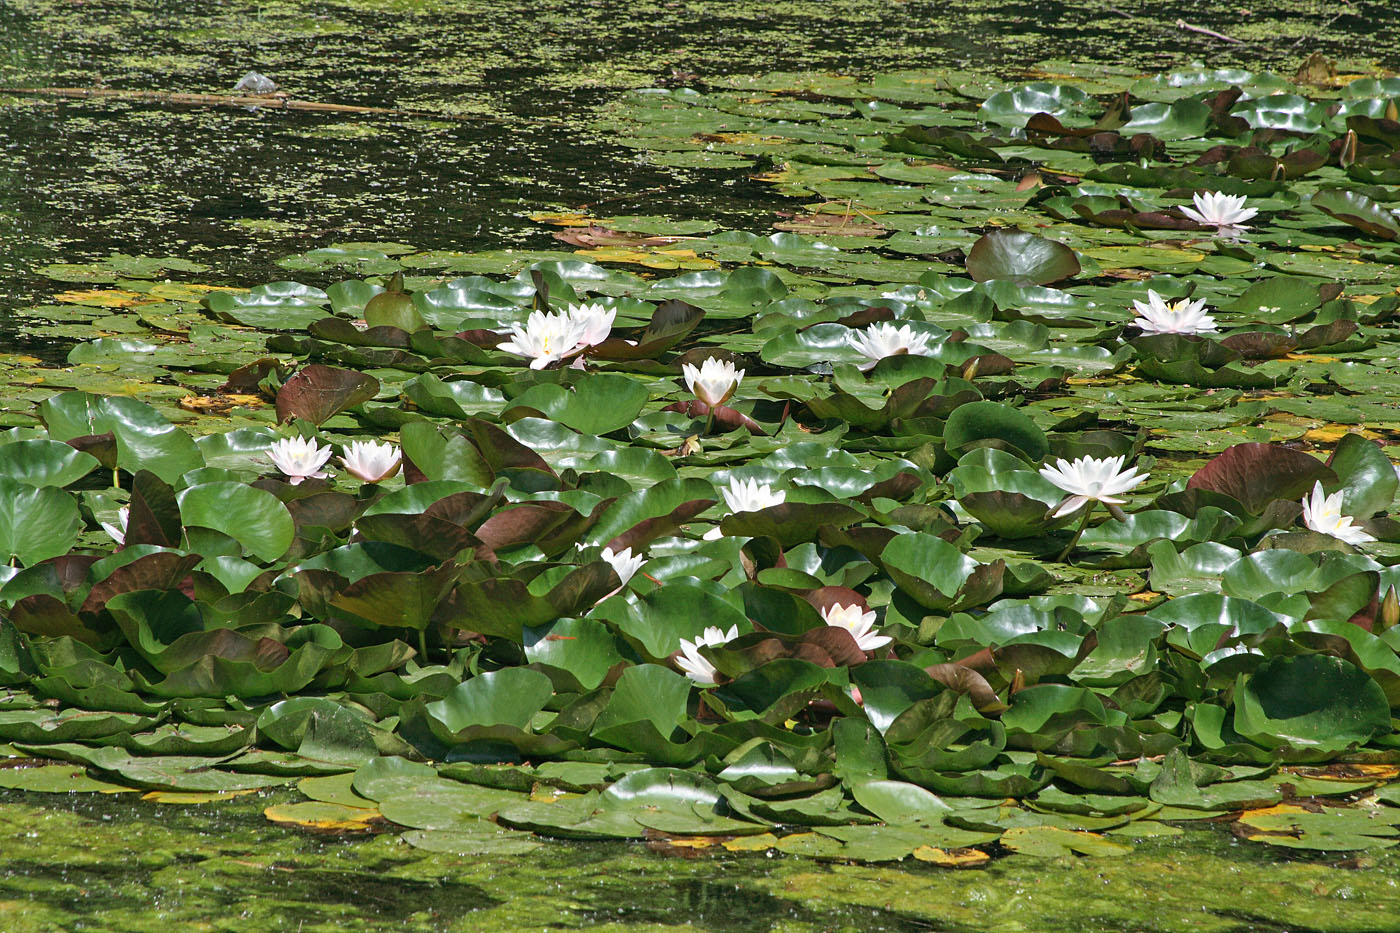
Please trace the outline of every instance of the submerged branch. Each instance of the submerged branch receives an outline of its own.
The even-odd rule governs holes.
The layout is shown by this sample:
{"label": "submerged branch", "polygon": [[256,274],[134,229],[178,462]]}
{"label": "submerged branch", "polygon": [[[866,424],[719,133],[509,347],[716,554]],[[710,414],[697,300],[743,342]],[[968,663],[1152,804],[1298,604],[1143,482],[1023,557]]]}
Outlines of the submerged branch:
{"label": "submerged branch", "polygon": [[[470,115],[330,103],[296,99],[281,95],[237,95],[130,90],[101,88],[47,87],[28,88],[0,87],[0,93],[66,99],[107,99],[127,101],[147,101],[184,106],[201,106],[263,108],[271,110],[285,110],[382,115],[465,121],[507,122],[507,118],[474,114]],[[508,122],[519,122],[520,118],[511,117]]]}

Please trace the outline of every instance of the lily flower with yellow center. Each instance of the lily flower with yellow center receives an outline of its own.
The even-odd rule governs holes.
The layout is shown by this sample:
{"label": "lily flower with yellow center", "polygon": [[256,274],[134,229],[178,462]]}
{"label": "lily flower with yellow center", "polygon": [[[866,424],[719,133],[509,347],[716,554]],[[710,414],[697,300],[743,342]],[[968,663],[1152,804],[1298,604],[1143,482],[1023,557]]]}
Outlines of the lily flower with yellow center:
{"label": "lily flower with yellow center", "polygon": [[585,325],[569,314],[559,314],[534,311],[528,317],[525,325],[510,324],[511,339],[498,345],[498,349],[520,357],[530,359],[530,368],[538,370],[569,356],[581,348]]}

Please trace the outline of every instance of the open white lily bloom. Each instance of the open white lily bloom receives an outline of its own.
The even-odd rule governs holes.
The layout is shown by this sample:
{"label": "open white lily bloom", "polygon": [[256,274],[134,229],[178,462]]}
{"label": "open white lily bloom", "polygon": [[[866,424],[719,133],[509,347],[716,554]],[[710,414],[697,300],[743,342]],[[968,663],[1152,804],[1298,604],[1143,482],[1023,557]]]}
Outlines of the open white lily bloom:
{"label": "open white lily bloom", "polygon": [[563,359],[581,348],[585,325],[569,313],[558,314],[535,311],[528,316],[525,325],[510,324],[511,339],[498,345],[498,349],[514,355],[530,359],[530,369],[542,369],[552,363]]}
{"label": "open white lily bloom", "polygon": [[851,633],[861,651],[872,651],[892,642],[892,637],[880,635],[872,631],[877,614],[872,610],[864,612],[858,604],[846,606],[836,604],[821,610],[821,616],[826,625],[844,628]]}
{"label": "open white lily bloom", "polygon": [[129,507],[123,507],[118,510],[118,524],[104,522],[100,523],[104,531],[119,545],[124,545],[130,510]]}
{"label": "open white lily bloom", "polygon": [[[783,504],[786,499],[786,492],[782,490],[774,490],[769,483],[761,483],[757,480],[734,479],[720,492],[731,513],[752,512]],[[703,540],[714,540],[724,536],[717,525],[703,536]]]}
{"label": "open white lily bloom", "polygon": [[288,479],[293,486],[308,478],[325,478],[331,473],[321,470],[331,456],[333,451],[330,445],[320,447],[315,438],[290,437],[274,442],[267,451],[272,462]]}
{"label": "open white lily bloom", "polygon": [[357,441],[353,441],[345,447],[341,460],[347,472],[366,482],[379,483],[397,474],[401,466],[401,452],[393,444]]}
{"label": "open white lily bloom", "polygon": [[1039,474],[1068,494],[1052,515],[1059,517],[1075,512],[1087,503],[1095,501],[1116,505],[1126,501],[1118,496],[1131,490],[1148,478],[1146,474],[1138,474],[1135,467],[1123,471],[1124,456],[1100,459],[1086,456],[1077,459],[1072,463],[1059,459],[1054,467],[1042,466]]}
{"label": "open white lily bloom", "polygon": [[756,511],[783,504],[786,498],[786,492],[782,490],[774,490],[769,483],[761,483],[757,480],[740,480],[731,481],[721,492],[722,496],[732,512],[736,513]]}
{"label": "open white lily bloom", "polygon": [[1234,235],[1248,228],[1243,223],[1257,215],[1258,209],[1244,207],[1247,198],[1242,195],[1229,195],[1219,192],[1193,194],[1194,209],[1183,207],[1181,212],[1189,218],[1203,225],[1216,227],[1219,234],[1226,235]]}
{"label": "open white lily bloom", "polygon": [[733,363],[710,357],[703,361],[702,365],[698,368],[690,364],[683,364],[683,373],[687,387],[701,401],[710,406],[722,405],[733,395],[745,375],[745,370],[738,370]]}
{"label": "open white lily bloom", "polygon": [[1147,303],[1135,299],[1133,304],[1137,317],[1133,322],[1146,334],[1198,334],[1215,332],[1217,328],[1216,322],[1205,310],[1205,298],[1193,301],[1184,298],[1170,303],[1149,288]]}
{"label": "open white lily bloom", "polygon": [[630,547],[615,553],[609,548],[605,548],[601,555],[602,559],[611,565],[624,586],[646,561],[646,555],[639,553],[634,556]]}
{"label": "open white lily bloom", "polygon": [[863,371],[871,369],[881,360],[887,357],[905,354],[912,355],[928,355],[930,335],[916,333],[910,325],[898,327],[888,321],[870,325],[861,331],[852,331],[847,338],[853,349],[867,357],[868,361],[858,367]]}
{"label": "open white lily bloom", "polygon": [[565,313],[580,327],[579,344],[583,346],[596,346],[609,338],[616,315],[616,309],[610,309],[598,303],[591,303],[580,305],[570,305]]}
{"label": "open white lily bloom", "polygon": [[702,634],[693,641],[686,639],[680,639],[680,653],[675,659],[678,667],[695,683],[703,685],[711,685],[715,683],[716,670],[712,663],[698,652],[700,647],[720,646],[738,637],[738,629],[736,624],[726,632],[715,626],[707,627]]}
{"label": "open white lily bloom", "polygon": [[1353,518],[1342,513],[1344,494],[1340,490],[1330,495],[1324,495],[1321,483],[1317,481],[1310,495],[1302,500],[1303,517],[1306,527],[1313,531],[1329,535],[1351,545],[1360,545],[1377,539],[1356,525]]}

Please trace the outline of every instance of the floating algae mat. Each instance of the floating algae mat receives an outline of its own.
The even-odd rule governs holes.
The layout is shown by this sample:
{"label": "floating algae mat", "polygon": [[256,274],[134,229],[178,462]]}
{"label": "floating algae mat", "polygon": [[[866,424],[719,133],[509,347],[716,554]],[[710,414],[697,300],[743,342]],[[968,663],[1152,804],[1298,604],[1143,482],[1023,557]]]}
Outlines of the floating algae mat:
{"label": "floating algae mat", "polygon": [[1274,860],[1257,847],[1242,847],[1223,832],[1193,830],[1173,838],[1140,839],[1137,850],[1118,859],[1004,857],[975,870],[954,871],[921,862],[868,864],[731,854],[718,847],[679,850],[696,857],[674,858],[677,850],[615,842],[545,843],[527,855],[432,852],[403,845],[391,834],[330,837],[267,824],[258,811],[284,796],[249,796],[200,806],[144,801],[131,794],[39,798],[6,793],[0,815],[7,841],[0,882],[0,918],[12,930],[186,928],[208,925],[230,930],[483,930],[556,929],[784,931],[878,930],[900,933],[939,930],[963,933],[1066,929],[1099,931],[1393,930],[1396,856],[1388,852],[1337,861]]}
{"label": "floating algae mat", "polygon": [[[516,894],[545,891],[540,922],[674,923],[678,902],[714,928],[1021,929],[1062,922],[1090,928],[1386,928],[1400,814],[1399,524],[1395,519],[1400,286],[1400,78],[1338,74],[1317,60],[1296,76],[1213,68],[1146,76],[1080,65],[1014,82],[966,71],[772,75],[633,91],[595,116],[594,128],[666,169],[749,175],[784,206],[761,233],[671,214],[539,209],[550,246],[453,251],[401,242],[335,242],[284,258],[281,279],[247,290],[205,283],[206,263],[123,254],[45,269],[59,285],[33,316],[77,339],[62,368],[6,357],[0,477],[0,729],[13,834],[8,902],[36,900],[39,929],[90,909],[86,890],[112,892],[110,924],[133,923],[188,876],[289,890],[283,925],[343,922],[326,890],[373,890],[390,923],[520,926]],[[241,893],[229,902],[249,929],[274,923]],[[206,893],[168,909],[208,916]],[[354,442],[388,442],[386,459]]]}

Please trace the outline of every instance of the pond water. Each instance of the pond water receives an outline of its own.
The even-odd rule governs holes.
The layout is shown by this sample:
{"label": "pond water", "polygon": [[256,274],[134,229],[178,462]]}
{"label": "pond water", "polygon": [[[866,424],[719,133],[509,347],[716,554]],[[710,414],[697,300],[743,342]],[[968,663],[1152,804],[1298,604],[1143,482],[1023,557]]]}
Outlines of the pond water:
{"label": "pond water", "polygon": [[[171,106],[155,102],[0,96],[0,308],[43,303],[65,287],[35,273],[43,264],[98,259],[113,252],[188,258],[212,267],[203,280],[248,286],[285,276],[275,260],[307,249],[345,241],[400,241],[423,250],[553,246],[547,230],[527,218],[531,212],[605,203],[611,214],[666,214],[766,232],[774,209],[790,204],[737,169],[726,173],[657,167],[591,129],[598,108],[626,87],[704,83],[705,76],[814,68],[860,73],[909,68],[959,68],[1008,73],[1040,59],[1096,59],[1149,71],[1194,61],[1292,70],[1312,50],[1357,63],[1397,63],[1400,29],[1380,1],[1334,5],[1295,0],[1252,11],[1198,2],[1178,10],[1193,24],[1241,40],[1238,44],[1181,29],[1149,4],[978,2],[953,9],[932,2],[781,2],[740,7],[727,2],[505,2],[369,0],[305,3],[234,0],[205,10],[147,0],[75,4],[48,0],[21,0],[0,7],[0,87],[101,87],[193,93],[226,93],[249,68],[270,76],[295,98],[330,103],[409,109],[420,117]],[[0,331],[13,347],[59,363],[68,344],[14,325],[5,314]]]}
{"label": "pond water", "polygon": [[636,843],[554,843],[529,855],[462,858],[415,851],[392,834],[357,838],[319,836],[267,824],[259,810],[292,794],[255,795],[215,804],[176,806],[139,800],[136,794],[47,796],[4,792],[0,809],[0,925],[10,931],[197,929],[238,930],[565,930],[572,929],[750,931],[947,931],[951,933],[1042,931],[1292,931],[1379,931],[1400,929],[1400,857],[1374,853],[1358,859],[1280,859],[1223,831],[1193,830],[1181,836],[1139,840],[1132,854],[1110,859],[997,858],[984,868],[962,871],[904,862],[896,866],[832,864],[779,856],[696,853],[696,858],[666,857]]}
{"label": "pond water", "polygon": [[[1269,4],[1270,11],[1181,3],[1171,18],[1153,19],[1153,4],[978,3],[955,11],[940,3],[517,2],[218,3],[199,9],[148,0],[80,4],[19,0],[0,8],[0,86],[95,87],[196,93],[225,91],[250,67],[270,75],[295,97],[322,102],[411,109],[419,115],[355,115],[172,106],[162,103],[0,95],[0,341],[57,364],[68,346],[12,315],[69,287],[38,273],[45,263],[93,261],[113,252],[182,257],[210,266],[202,281],[249,285],[285,276],[278,258],[332,242],[393,240],[426,250],[553,246],[530,212],[606,203],[610,212],[660,214],[760,232],[787,202],[740,171],[705,172],[656,166],[591,129],[598,110],[625,87],[703,82],[705,75],[810,68],[860,72],[935,66],[1009,72],[1035,60],[1090,57],[1147,71],[1192,60],[1291,69],[1311,50],[1354,61],[1396,65],[1399,27],[1383,2]],[[2,794],[0,923],[6,930],[199,928],[228,930],[683,928],[706,930],[1400,930],[1397,856],[1287,858],[1214,829],[1143,841],[1121,859],[1042,860],[1016,855],[967,872],[918,865],[862,866],[730,854],[672,858],[639,845],[552,843],[542,856],[462,859],[413,850],[392,835],[364,838],[318,836],[265,823],[261,812],[277,795],[257,795],[214,805],[172,806],[125,796]],[[1174,16],[1238,40],[1238,44],[1176,27]]]}

